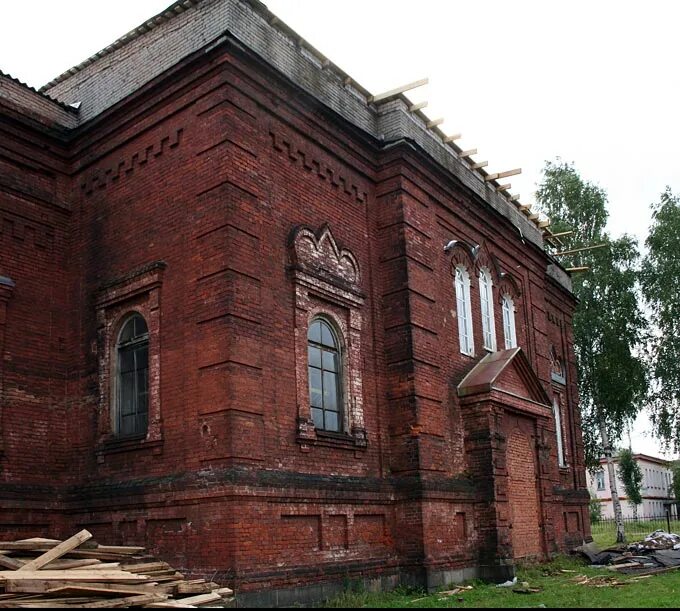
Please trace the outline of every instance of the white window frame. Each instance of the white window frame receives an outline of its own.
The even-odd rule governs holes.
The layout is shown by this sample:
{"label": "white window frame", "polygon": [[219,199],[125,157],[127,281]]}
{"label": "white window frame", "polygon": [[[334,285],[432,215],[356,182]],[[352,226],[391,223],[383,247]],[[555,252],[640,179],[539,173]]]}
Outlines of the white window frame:
{"label": "white window frame", "polygon": [[558,398],[554,396],[553,401],[553,412],[555,421],[557,445],[558,461],[559,466],[562,468],[567,466],[565,461],[563,433],[562,428],[562,423],[561,410]]}
{"label": "white window frame", "polygon": [[605,474],[603,470],[599,470],[595,474],[596,491],[602,491],[606,490],[606,483]]}
{"label": "white window frame", "polygon": [[484,349],[495,352],[497,348],[496,340],[494,310],[493,297],[493,284],[490,273],[485,269],[481,269],[479,276],[479,286],[481,309],[483,340]]}
{"label": "white window frame", "polygon": [[462,266],[457,266],[455,272],[455,278],[454,282],[455,286],[458,324],[460,352],[470,356],[474,356],[474,342],[471,305],[470,288],[470,277],[468,271]]}
{"label": "white window frame", "polygon": [[517,347],[517,342],[515,316],[515,310],[514,301],[510,295],[503,295],[502,306],[505,343],[505,348],[509,349]]}

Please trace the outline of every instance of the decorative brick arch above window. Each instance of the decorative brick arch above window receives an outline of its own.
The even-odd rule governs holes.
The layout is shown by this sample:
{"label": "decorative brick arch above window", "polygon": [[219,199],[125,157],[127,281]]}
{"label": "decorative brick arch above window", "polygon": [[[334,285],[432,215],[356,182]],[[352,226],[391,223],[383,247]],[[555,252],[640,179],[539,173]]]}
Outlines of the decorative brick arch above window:
{"label": "decorative brick arch above window", "polygon": [[563,386],[566,385],[566,378],[563,365],[563,361],[558,355],[555,349],[554,345],[551,345],[550,351],[551,373],[551,377],[552,381]]}
{"label": "decorative brick arch above window", "polygon": [[[315,232],[307,227],[296,227],[291,234],[288,243],[291,264],[289,268],[295,291],[295,339],[297,408],[297,440],[303,451],[309,451],[311,445],[331,444],[337,447],[344,445],[355,449],[367,447],[367,437],[363,414],[362,353],[361,336],[363,324],[363,306],[365,298],[361,290],[361,275],[357,260],[350,251],[339,246],[327,224]],[[336,435],[317,430],[312,419],[309,391],[308,370],[308,330],[311,323],[317,318],[324,318],[332,324],[338,335],[342,350],[343,431]]]}
{"label": "decorative brick arch above window", "polygon": [[335,285],[343,285],[348,289],[358,291],[361,283],[359,266],[353,254],[348,250],[339,247],[331,232],[329,225],[324,224],[317,233],[306,227],[298,227],[293,231],[290,241],[290,249],[291,261],[294,269],[323,278]]}
{"label": "decorative brick arch above window", "polygon": [[102,286],[97,293],[95,302],[97,313],[98,334],[97,341],[99,388],[98,439],[100,459],[104,447],[113,443],[129,444],[130,440],[120,439],[116,436],[115,417],[115,386],[113,378],[117,359],[117,339],[123,325],[136,313],[142,316],[148,327],[148,428],[144,438],[135,440],[135,447],[147,445],[158,446],[162,439],[160,396],[160,294],[163,273],[167,265],[160,260],[133,271]]}
{"label": "decorative brick arch above window", "polygon": [[480,249],[480,245],[471,246],[463,240],[451,240],[444,249],[445,254],[449,256],[451,260],[450,269],[451,275],[455,278],[456,272],[456,268],[465,268],[470,275],[472,280],[473,272],[475,265],[475,261]]}

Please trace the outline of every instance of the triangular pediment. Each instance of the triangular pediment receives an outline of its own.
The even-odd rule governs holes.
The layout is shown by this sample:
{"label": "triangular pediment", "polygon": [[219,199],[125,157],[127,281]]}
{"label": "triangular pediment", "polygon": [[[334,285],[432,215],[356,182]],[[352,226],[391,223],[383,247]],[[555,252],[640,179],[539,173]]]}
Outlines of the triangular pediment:
{"label": "triangular pediment", "polygon": [[489,354],[482,359],[465,377],[458,387],[458,397],[464,397],[479,394],[489,393],[494,390],[508,393],[520,398],[550,407],[550,400],[541,382],[534,371],[529,361],[521,348],[518,347]]}

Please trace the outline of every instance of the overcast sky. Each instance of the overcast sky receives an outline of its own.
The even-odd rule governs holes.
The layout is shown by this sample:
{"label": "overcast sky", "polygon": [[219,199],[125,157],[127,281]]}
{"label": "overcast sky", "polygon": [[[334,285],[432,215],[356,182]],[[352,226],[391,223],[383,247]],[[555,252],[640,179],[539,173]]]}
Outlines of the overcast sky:
{"label": "overcast sky", "polygon": [[[449,133],[462,132],[461,147],[480,149],[475,161],[488,160],[490,173],[521,167],[524,174],[509,180],[524,203],[531,203],[544,161],[559,157],[575,163],[582,176],[599,184],[609,193],[610,231],[615,236],[628,232],[644,242],[650,218],[649,206],[668,185],[680,193],[679,44],[680,2],[661,1],[530,1],[488,0],[481,2],[450,0],[269,0],[266,4],[279,17],[374,94],[428,76],[431,84],[409,94],[414,103],[427,100],[429,118],[446,118],[442,128]],[[4,0],[0,5],[0,69],[37,88],[167,7],[171,0],[126,0],[104,1]],[[642,435],[646,425],[640,421],[633,436],[634,450],[658,455],[658,443]]]}

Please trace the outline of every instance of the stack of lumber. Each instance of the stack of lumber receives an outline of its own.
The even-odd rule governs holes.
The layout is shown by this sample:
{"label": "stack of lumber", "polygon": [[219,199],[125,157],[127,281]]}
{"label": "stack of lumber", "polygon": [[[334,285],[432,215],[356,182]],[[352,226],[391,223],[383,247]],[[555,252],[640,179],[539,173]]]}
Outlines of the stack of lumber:
{"label": "stack of lumber", "polygon": [[0,543],[0,594],[0,608],[125,608],[129,607],[172,608],[225,607],[233,602],[233,591],[206,580],[187,580],[168,564],[144,554],[144,548],[100,545],[93,541],[90,533],[84,530],[64,541],[38,538]]}

